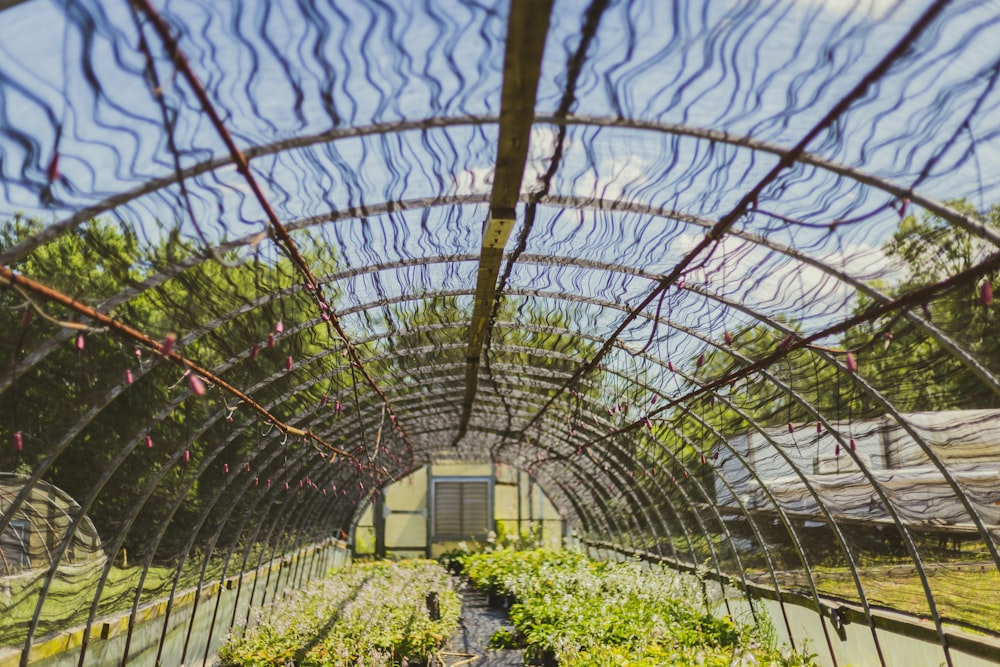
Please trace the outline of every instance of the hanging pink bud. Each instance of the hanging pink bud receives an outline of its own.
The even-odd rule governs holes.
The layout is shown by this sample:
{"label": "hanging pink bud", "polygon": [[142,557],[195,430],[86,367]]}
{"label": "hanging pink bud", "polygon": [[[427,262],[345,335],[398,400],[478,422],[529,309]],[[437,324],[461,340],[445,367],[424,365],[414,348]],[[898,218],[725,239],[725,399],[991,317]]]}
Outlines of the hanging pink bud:
{"label": "hanging pink bud", "polygon": [[186,463],[190,462],[191,458],[191,455],[190,450],[185,450],[183,454],[183,461]]}
{"label": "hanging pink bud", "polygon": [[701,453],[700,458],[701,464],[704,465],[707,463],[707,459],[704,453]]}
{"label": "hanging pink bud", "polygon": [[84,350],[85,346],[85,338],[83,333],[78,333],[75,340],[75,346],[78,351]]}
{"label": "hanging pink bud", "polygon": [[227,463],[224,463],[223,466],[223,474],[228,474],[229,472],[229,467]]}
{"label": "hanging pink bud", "polygon": [[304,482],[301,478],[299,481],[299,488],[303,488],[304,484]]}
{"label": "hanging pink bud", "polygon": [[21,328],[26,329],[30,326],[32,319],[32,311],[27,307],[22,315],[21,322]]}
{"label": "hanging pink bud", "polygon": [[906,215],[909,202],[909,199],[904,197],[900,200],[899,205],[899,213],[900,219],[904,218]]}
{"label": "hanging pink bud", "polygon": [[706,355],[702,354],[698,357],[697,363],[697,367],[700,368],[704,365],[705,360],[705,356]]}
{"label": "hanging pink bud", "polygon": [[12,447],[15,453],[19,453],[23,451],[23,437],[21,431],[18,431],[13,434],[12,441]]}
{"label": "hanging pink bud", "polygon": [[253,344],[249,352],[249,358],[254,361],[258,356],[260,350],[258,344]]}
{"label": "hanging pink bud", "polygon": [[822,423],[818,421],[816,423],[816,430],[817,434],[823,433],[822,432]]}
{"label": "hanging pink bud", "polygon": [[321,312],[321,320],[325,322],[329,322],[330,320],[330,316],[325,312]]}
{"label": "hanging pink bud", "polygon": [[278,320],[275,325],[274,330],[275,334],[281,335],[284,331],[284,325],[282,320]]}
{"label": "hanging pink bud", "polygon": [[850,440],[850,448],[852,452],[856,451],[856,443],[853,437]]}
{"label": "hanging pink bud", "polygon": [[125,380],[127,385],[131,385],[132,384],[134,380],[133,375],[131,369],[126,369],[125,372]]}
{"label": "hanging pink bud", "polygon": [[682,279],[678,281],[677,285],[677,289],[679,290],[683,290],[686,284],[684,280]]}
{"label": "hanging pink bud", "polygon": [[342,356],[343,358],[347,358],[348,356],[348,351],[346,347],[345,348],[342,352]]}
{"label": "hanging pink bud", "polygon": [[328,493],[324,487],[321,491],[322,495],[326,495]]}
{"label": "hanging pink bud", "polygon": [[271,479],[267,479],[266,482],[266,488],[270,488],[271,486],[272,481]]}
{"label": "hanging pink bud", "polygon": [[149,449],[153,448],[153,441],[151,435],[147,434],[145,437],[145,445],[147,449]]}
{"label": "hanging pink bud", "polygon": [[256,488],[259,484],[259,477],[255,477],[253,483],[253,484]]}
{"label": "hanging pink bud", "polygon": [[923,302],[922,307],[921,305],[924,318],[929,321],[932,321],[932,315],[928,304]]}
{"label": "hanging pink bud", "polygon": [[687,470],[685,470],[683,474],[685,480],[689,478],[689,474]]}
{"label": "hanging pink bud", "polygon": [[189,377],[190,388],[195,395],[200,396],[204,395],[206,390],[203,380],[197,375],[192,373]]}
{"label": "hanging pink bud", "polygon": [[675,370],[673,363],[668,361],[668,370],[673,373]]}
{"label": "hanging pink bud", "polygon": [[286,492],[290,490],[290,487],[288,482],[285,482],[284,484],[284,488]]}
{"label": "hanging pink bud", "polygon": [[891,332],[886,332],[884,335],[883,351],[885,352],[888,350],[893,339],[893,336]]}
{"label": "hanging pink bud", "polygon": [[837,444],[835,448],[835,456],[839,457],[841,449],[839,444]]}
{"label": "hanging pink bud", "polygon": [[654,394],[654,395],[651,396],[650,400],[650,404],[654,404],[657,402],[658,398],[658,396]]}
{"label": "hanging pink bud", "polygon": [[852,352],[847,352],[845,361],[847,369],[850,373],[856,373],[858,369],[857,362]]}
{"label": "hanging pink bud", "polygon": [[137,347],[134,350],[134,355],[137,359],[141,359],[142,357],[142,349]]}
{"label": "hanging pink bud", "polygon": [[272,350],[275,346],[275,337],[273,333],[269,333],[267,339],[267,347]]}
{"label": "hanging pink bud", "polygon": [[293,366],[293,357],[289,355],[286,359],[285,364],[285,370],[288,371],[292,370]]}
{"label": "hanging pink bud", "polygon": [[732,335],[729,331],[725,331],[724,336],[724,340],[726,345],[732,345],[733,339]]}
{"label": "hanging pink bud", "polygon": [[168,356],[172,353],[177,339],[176,334],[172,333],[167,333],[161,345],[161,352],[164,356]]}
{"label": "hanging pink bud", "polygon": [[251,469],[250,463],[248,461],[245,465],[245,471],[246,473],[250,473]]}
{"label": "hanging pink bud", "polygon": [[790,420],[787,425],[788,431],[789,433],[793,433],[795,429],[794,425]]}
{"label": "hanging pink bud", "polygon": [[53,183],[58,179],[60,174],[58,165],[60,155],[58,151],[55,151],[46,169],[46,176],[49,184]]}
{"label": "hanging pink bud", "polygon": [[716,450],[713,455],[713,461],[717,461],[720,455],[720,454],[719,450]]}
{"label": "hanging pink bud", "polygon": [[325,394],[321,396],[320,403],[319,402],[320,407],[324,407],[327,403],[328,401],[328,396]]}
{"label": "hanging pink bud", "polygon": [[991,280],[985,278],[980,287],[980,302],[984,307],[989,306],[992,302],[993,296]]}
{"label": "hanging pink bud", "polygon": [[342,411],[342,406],[341,402],[339,400],[335,401],[334,409],[337,414],[340,414]]}

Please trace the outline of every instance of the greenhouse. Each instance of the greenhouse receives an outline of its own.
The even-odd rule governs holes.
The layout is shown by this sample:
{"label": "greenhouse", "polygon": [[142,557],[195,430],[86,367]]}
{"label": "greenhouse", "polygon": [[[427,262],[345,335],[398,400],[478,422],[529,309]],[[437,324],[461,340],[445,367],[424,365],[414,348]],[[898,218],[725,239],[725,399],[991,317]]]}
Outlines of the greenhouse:
{"label": "greenhouse", "polygon": [[1000,4],[993,0],[0,0],[0,667],[230,665],[655,667],[659,665],[1000,666],[1000,306],[992,301],[1000,264]]}

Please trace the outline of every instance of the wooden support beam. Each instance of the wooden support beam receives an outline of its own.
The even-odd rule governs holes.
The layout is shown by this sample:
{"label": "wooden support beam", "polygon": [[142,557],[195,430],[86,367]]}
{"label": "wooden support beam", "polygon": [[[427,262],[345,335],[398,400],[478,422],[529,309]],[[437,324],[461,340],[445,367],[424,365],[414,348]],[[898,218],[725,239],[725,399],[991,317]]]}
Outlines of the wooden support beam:
{"label": "wooden support beam", "polygon": [[548,31],[552,0],[512,0],[508,22],[495,174],[488,218],[484,225],[475,301],[470,326],[466,365],[466,385],[459,427],[453,444],[457,445],[467,432],[477,389],[480,363],[490,318],[493,312],[497,283],[505,246],[515,223],[515,208],[519,198],[529,144],[546,35]]}

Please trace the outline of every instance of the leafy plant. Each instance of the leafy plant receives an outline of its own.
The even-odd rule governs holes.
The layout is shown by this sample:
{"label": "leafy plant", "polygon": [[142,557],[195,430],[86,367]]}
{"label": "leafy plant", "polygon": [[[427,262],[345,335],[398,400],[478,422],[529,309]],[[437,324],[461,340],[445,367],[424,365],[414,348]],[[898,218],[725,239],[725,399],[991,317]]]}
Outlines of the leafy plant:
{"label": "leafy plant", "polygon": [[639,562],[610,563],[594,561],[575,551],[518,551],[503,549],[492,552],[462,556],[465,571],[473,584],[497,596],[515,598],[509,614],[517,632],[499,631],[492,640],[498,644],[518,638],[529,659],[548,662],[554,659],[561,667],[593,665],[648,667],[666,664],[707,666],[813,664],[812,657],[777,651],[765,630],[736,623],[732,618],[715,616],[706,607],[697,581],[665,570],[653,570]]}
{"label": "leafy plant", "polygon": [[[298,665],[302,667],[362,665],[370,667],[425,664],[457,626],[461,602],[451,586],[449,575],[439,564],[429,561],[404,561],[397,563],[381,561],[356,565],[332,572],[330,576],[285,599],[248,631],[232,634],[218,654],[222,665],[244,665],[255,667]],[[435,600],[433,615],[428,602],[432,593]]]}

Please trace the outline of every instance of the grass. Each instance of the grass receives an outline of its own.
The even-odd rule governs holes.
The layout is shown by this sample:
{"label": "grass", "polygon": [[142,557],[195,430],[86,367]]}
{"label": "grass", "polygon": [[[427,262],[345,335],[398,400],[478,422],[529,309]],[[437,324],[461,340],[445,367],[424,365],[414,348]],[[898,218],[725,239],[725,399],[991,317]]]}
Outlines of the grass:
{"label": "grass", "polygon": [[[96,562],[87,566],[61,570],[49,587],[35,634],[36,638],[68,628],[86,624],[102,568],[102,562]],[[11,579],[9,592],[0,587],[0,602],[3,602],[4,612],[0,617],[0,646],[18,646],[23,643],[37,606],[42,584],[40,577],[31,579]],[[131,609],[142,572],[141,567],[121,568],[114,565],[110,572],[98,605],[96,617],[108,616]],[[164,566],[153,566],[147,572],[140,604],[166,596],[172,587],[176,569]],[[200,573],[200,563],[193,565],[183,573],[178,590],[194,586]],[[212,564],[206,574],[206,579],[210,580],[221,573],[221,565]]]}

